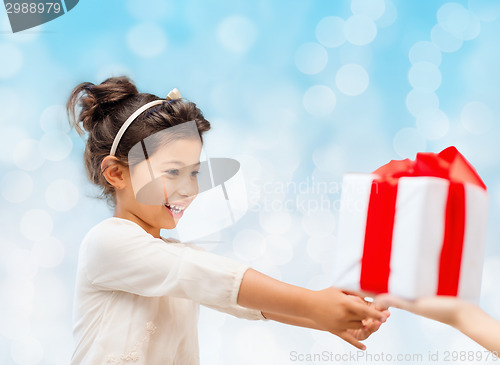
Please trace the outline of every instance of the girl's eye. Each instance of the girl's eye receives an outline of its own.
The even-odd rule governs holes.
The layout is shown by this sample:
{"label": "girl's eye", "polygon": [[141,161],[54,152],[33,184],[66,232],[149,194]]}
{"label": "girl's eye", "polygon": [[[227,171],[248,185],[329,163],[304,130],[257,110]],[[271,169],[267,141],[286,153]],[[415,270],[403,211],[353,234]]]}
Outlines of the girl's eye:
{"label": "girl's eye", "polygon": [[193,177],[198,175],[199,173],[199,171],[193,171],[191,174]]}
{"label": "girl's eye", "polygon": [[167,174],[171,176],[178,176],[179,174],[179,170],[177,169],[169,169],[171,170],[163,171]]}

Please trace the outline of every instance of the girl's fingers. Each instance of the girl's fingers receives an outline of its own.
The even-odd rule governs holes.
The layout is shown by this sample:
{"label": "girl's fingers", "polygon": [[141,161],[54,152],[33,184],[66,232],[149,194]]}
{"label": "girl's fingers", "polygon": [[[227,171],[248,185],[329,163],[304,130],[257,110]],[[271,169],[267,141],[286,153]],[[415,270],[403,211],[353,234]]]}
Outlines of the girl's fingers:
{"label": "girl's fingers", "polygon": [[369,305],[371,305],[376,309],[380,311],[387,311],[387,314],[390,306],[383,302],[381,303],[374,301],[374,302]]}
{"label": "girl's fingers", "polygon": [[360,329],[358,330],[347,330],[347,332],[351,334],[356,340],[361,341],[366,339],[372,334],[366,331],[368,330],[364,329]]}
{"label": "girl's fingers", "polygon": [[358,296],[350,294],[346,294],[349,295],[349,299],[355,301],[359,303],[366,304],[368,304],[368,302],[367,302],[362,298]]}
{"label": "girl's fingers", "polygon": [[343,289],[341,290],[344,294],[354,296],[359,298],[362,299],[362,297],[359,292],[358,292],[351,290],[347,290]]}
{"label": "girl's fingers", "polygon": [[366,348],[367,347],[360,342],[352,335],[351,334],[346,332],[342,332],[342,333],[338,335],[341,338],[352,345],[361,350],[365,350]]}
{"label": "girl's fingers", "polygon": [[383,312],[365,304],[363,304],[353,303],[352,307],[352,311],[355,316],[361,316],[361,319],[370,318],[377,320],[383,323],[386,321],[387,317]]}
{"label": "girl's fingers", "polygon": [[371,334],[372,333],[378,330],[382,324],[380,321],[370,321],[369,323],[365,324],[367,333]]}
{"label": "girl's fingers", "polygon": [[345,326],[346,329],[359,329],[363,328],[364,324],[363,324],[362,320],[353,320],[348,322],[347,322]]}

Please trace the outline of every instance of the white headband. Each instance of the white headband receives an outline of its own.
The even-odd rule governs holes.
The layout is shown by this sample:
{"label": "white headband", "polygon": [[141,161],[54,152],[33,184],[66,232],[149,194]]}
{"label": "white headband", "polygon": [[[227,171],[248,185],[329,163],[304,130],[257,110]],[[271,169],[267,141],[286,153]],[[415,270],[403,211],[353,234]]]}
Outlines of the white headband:
{"label": "white headband", "polygon": [[[115,156],[116,150],[121,139],[123,135],[128,128],[136,118],[146,110],[156,105],[162,104],[166,100],[155,100],[144,105],[134,112],[125,122],[121,127],[116,135],[111,148],[110,153],[111,156]],[[166,101],[174,100],[181,98],[180,92],[175,88],[171,90],[167,96]]]}

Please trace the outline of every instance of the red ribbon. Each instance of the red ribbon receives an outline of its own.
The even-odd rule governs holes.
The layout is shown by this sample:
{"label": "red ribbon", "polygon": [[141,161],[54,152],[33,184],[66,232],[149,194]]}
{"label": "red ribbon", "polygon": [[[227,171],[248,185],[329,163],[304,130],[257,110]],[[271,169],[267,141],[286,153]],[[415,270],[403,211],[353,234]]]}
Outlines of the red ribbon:
{"label": "red ribbon", "polygon": [[445,225],[443,243],[440,259],[438,288],[437,295],[457,295],[463,245],[465,222],[465,196],[464,183],[472,183],[486,190],[486,186],[470,163],[461,155],[455,147],[449,147],[438,154],[432,153],[418,153],[415,162],[408,159],[402,160],[394,160],[373,172],[380,177],[372,181],[370,200],[368,205],[367,220],[363,253],[361,264],[360,286],[362,290],[378,293],[388,292],[388,284],[390,272],[390,262],[398,180],[401,177],[428,176],[443,178],[450,181],[445,214]]}

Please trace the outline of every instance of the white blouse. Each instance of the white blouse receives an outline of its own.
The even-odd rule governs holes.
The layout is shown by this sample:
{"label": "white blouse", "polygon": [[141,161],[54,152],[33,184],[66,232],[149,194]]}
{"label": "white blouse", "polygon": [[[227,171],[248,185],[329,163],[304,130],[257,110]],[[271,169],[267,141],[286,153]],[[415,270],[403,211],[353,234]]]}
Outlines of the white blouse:
{"label": "white blouse", "polygon": [[237,297],[243,275],[249,266],[234,260],[207,252],[191,244],[186,244],[155,238],[134,222],[124,219],[113,217],[103,221],[91,229],[84,238],[80,248],[76,283],[73,319],[73,333],[76,344],[71,363],[75,365],[106,365],[129,364],[140,365],[199,364],[199,358],[197,326],[200,303],[211,308],[242,318],[253,320],[265,320],[260,311],[242,307],[237,304]]}

